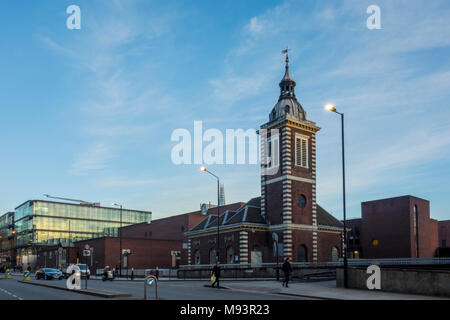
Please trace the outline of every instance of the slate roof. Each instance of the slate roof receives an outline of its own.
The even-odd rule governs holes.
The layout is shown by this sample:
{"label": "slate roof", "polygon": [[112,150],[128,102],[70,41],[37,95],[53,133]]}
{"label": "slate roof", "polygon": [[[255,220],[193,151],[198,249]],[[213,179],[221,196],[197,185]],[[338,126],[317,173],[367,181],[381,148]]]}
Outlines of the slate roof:
{"label": "slate roof", "polygon": [[[219,225],[224,227],[234,225],[249,223],[253,224],[268,225],[262,216],[260,207],[261,197],[257,197],[250,200],[235,211],[228,210],[219,215]],[[319,205],[317,205],[317,221],[319,226],[338,228],[342,228],[343,224]],[[206,231],[217,227],[217,215],[210,214],[203,220],[188,232],[202,231]]]}
{"label": "slate roof", "polygon": [[[257,197],[252,199],[239,208],[238,210],[234,211],[229,210],[219,215],[219,222],[220,226],[228,226],[236,224],[245,223],[259,224],[266,225],[266,223],[261,215],[261,211],[260,207],[261,197]],[[217,216],[211,215],[203,220],[197,225],[188,232],[196,231],[209,230],[207,229],[217,228]]]}
{"label": "slate roof", "polygon": [[337,219],[329,213],[319,205],[317,205],[317,224],[319,225],[335,227],[339,228],[343,228],[343,224]]}

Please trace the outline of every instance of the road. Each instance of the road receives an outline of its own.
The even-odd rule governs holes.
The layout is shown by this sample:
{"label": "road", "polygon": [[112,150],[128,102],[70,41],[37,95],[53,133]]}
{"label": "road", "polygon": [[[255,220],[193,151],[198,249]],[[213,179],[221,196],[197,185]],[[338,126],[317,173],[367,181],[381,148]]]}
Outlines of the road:
{"label": "road", "polygon": [[[176,280],[174,281],[160,281],[158,287],[158,294],[160,299],[169,300],[305,300],[304,298],[267,293],[249,292],[238,290],[222,289],[203,287],[208,281],[192,281]],[[76,293],[67,291],[17,282],[21,278],[16,276],[14,279],[6,280],[0,280],[0,300],[103,300],[104,298]],[[114,299],[143,299],[144,291],[144,281],[120,281],[104,282],[100,280],[88,280],[88,288],[116,292],[131,293],[133,297],[121,298]],[[60,286],[65,286],[65,280],[39,280],[40,282]],[[153,299],[155,290],[152,288],[148,288],[148,298]],[[85,282],[83,279],[82,286],[84,288]]]}

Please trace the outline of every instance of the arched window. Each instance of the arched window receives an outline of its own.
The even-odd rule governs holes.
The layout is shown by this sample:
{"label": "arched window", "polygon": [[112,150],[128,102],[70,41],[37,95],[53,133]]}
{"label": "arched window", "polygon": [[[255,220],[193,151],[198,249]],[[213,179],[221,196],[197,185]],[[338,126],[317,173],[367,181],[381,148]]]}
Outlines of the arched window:
{"label": "arched window", "polygon": [[215,264],[216,262],[216,258],[217,258],[216,254],[216,250],[215,249],[211,249],[210,252],[209,257],[210,255],[210,264]]}
{"label": "arched window", "polygon": [[307,256],[307,249],[305,245],[300,245],[298,248],[298,262],[306,262],[308,261]]}
{"label": "arched window", "polygon": [[251,261],[252,265],[258,265],[262,263],[262,252],[259,246],[255,245],[252,250],[251,253]]}
{"label": "arched window", "polygon": [[196,250],[195,253],[194,258],[195,256],[195,264],[199,265],[200,263],[200,254],[199,250]]}
{"label": "arched window", "polygon": [[332,250],[332,262],[335,262],[339,260],[339,249],[337,247],[333,247]]}
{"label": "arched window", "polygon": [[226,252],[227,258],[227,263],[230,264],[234,263],[234,251],[232,246],[231,246],[229,247],[228,247]]}

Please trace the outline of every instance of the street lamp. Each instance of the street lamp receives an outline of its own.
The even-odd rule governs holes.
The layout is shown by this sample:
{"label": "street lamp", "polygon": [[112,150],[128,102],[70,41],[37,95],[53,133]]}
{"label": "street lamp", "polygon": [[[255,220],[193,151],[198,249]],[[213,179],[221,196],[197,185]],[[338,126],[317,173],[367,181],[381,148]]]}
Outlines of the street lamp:
{"label": "street lamp", "polygon": [[15,242],[16,229],[15,231],[14,229],[11,231],[12,239],[11,247],[12,253],[15,257],[16,256],[15,260],[14,261],[14,266],[17,266],[17,260],[21,257],[17,258],[17,252],[15,248],[16,243]]}
{"label": "street lamp", "polygon": [[119,269],[119,277],[121,277],[122,259],[122,238],[121,234],[122,222],[122,205],[116,203],[112,203],[113,206],[119,206],[120,208],[120,220],[119,237],[119,241],[120,243],[119,248],[120,252],[119,257],[119,264],[120,262]]}
{"label": "street lamp", "polygon": [[337,113],[341,116],[341,129],[342,151],[342,164],[343,186],[343,210],[344,232],[344,243],[343,247],[344,261],[344,287],[347,288],[348,286],[348,273],[347,250],[347,240],[346,217],[346,205],[345,182],[345,159],[344,154],[345,156],[344,147],[344,114],[337,111],[336,107],[332,104],[327,104],[325,107],[326,110]]}
{"label": "street lamp", "polygon": [[206,167],[203,166],[199,169],[203,172],[206,172],[210,174],[216,178],[217,180],[217,196],[218,200],[217,209],[217,242],[216,251],[217,249],[216,256],[216,262],[219,261],[220,261],[219,256],[220,249],[219,240],[219,229],[220,203],[219,197],[220,193],[219,186],[219,177],[212,173],[213,172],[208,171]]}
{"label": "street lamp", "polygon": [[272,238],[276,246],[276,276],[278,282],[279,280],[279,249],[278,234],[274,232],[272,234]]}

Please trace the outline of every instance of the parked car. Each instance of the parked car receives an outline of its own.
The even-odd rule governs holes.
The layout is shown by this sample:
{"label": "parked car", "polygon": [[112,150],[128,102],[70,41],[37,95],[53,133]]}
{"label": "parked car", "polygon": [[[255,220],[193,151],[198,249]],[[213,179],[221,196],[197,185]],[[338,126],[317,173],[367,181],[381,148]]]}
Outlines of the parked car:
{"label": "parked car", "polygon": [[62,280],[64,277],[63,273],[59,270],[55,268],[41,268],[36,271],[35,276],[37,280],[42,279],[49,280],[56,279]]}

